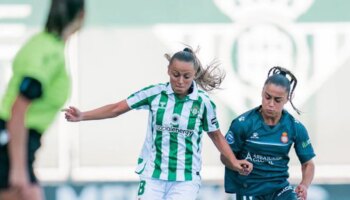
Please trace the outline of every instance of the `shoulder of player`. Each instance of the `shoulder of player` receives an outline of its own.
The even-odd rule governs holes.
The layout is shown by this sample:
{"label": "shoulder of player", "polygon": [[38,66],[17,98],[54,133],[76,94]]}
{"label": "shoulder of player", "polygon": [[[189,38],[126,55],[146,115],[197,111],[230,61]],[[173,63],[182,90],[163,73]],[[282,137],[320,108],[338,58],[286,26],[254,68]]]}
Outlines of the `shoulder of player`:
{"label": "shoulder of player", "polygon": [[212,100],[208,94],[208,93],[202,90],[198,90],[198,100],[199,98],[201,102],[202,101],[205,105],[209,106],[210,105],[216,107],[215,103]]}
{"label": "shoulder of player", "polygon": [[257,108],[254,108],[242,114],[237,117],[232,121],[232,125],[237,129],[246,129],[249,127],[254,127],[251,125],[256,124],[259,119],[259,117],[256,112],[257,112]]}
{"label": "shoulder of player", "polygon": [[207,92],[203,90],[199,89],[198,90],[198,96],[204,99],[209,99],[210,101],[210,98]]}
{"label": "shoulder of player", "polygon": [[304,130],[306,129],[302,122],[300,121],[288,112],[286,111],[284,111],[286,115],[286,118],[288,118],[284,121],[294,127],[296,131],[300,130]]}
{"label": "shoulder of player", "polygon": [[155,84],[149,85],[141,89],[140,91],[153,91],[154,94],[154,92],[156,93],[160,93],[167,90],[167,84],[165,83],[159,83]]}

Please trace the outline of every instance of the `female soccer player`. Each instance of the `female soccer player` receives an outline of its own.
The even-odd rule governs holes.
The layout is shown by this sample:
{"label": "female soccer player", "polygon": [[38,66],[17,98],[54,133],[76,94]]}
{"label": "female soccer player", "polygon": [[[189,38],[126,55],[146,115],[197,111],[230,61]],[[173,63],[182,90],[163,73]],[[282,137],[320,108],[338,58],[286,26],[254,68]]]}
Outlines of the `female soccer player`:
{"label": "female soccer player", "polygon": [[[226,136],[226,140],[230,145],[232,150],[238,159],[245,159],[253,163],[254,168],[248,176],[242,176],[236,172],[226,168],[225,173],[225,191],[228,193],[235,193],[238,200],[244,199],[265,200],[286,200],[307,199],[307,190],[312,181],[314,174],[314,164],[312,159],[315,155],[307,131],[304,126],[283,108],[285,104],[289,101],[296,112],[300,115],[300,111],[292,104],[292,99],[297,82],[296,78],[289,70],[279,67],[272,67],[269,72],[262,91],[262,104],[259,106],[241,115],[234,119]],[[302,179],[298,186],[294,189],[288,182],[288,173],[289,151],[293,144],[297,155],[301,163]],[[222,156],[223,163],[227,163],[226,157]]]}
{"label": "female soccer player", "polygon": [[52,122],[59,111],[66,101],[70,88],[70,80],[65,66],[64,51],[65,43],[71,35],[80,29],[82,25],[84,17],[84,0],[52,0],[50,11],[48,17],[44,31],[35,35],[20,49],[15,58],[13,64],[13,73],[3,98],[0,104],[0,200],[39,200],[44,199],[41,189],[35,176],[33,170],[33,163],[35,159],[35,153],[40,146],[40,140],[41,136]]}
{"label": "female soccer player", "polygon": [[116,117],[132,109],[147,109],[150,113],[147,135],[138,162],[137,172],[140,176],[140,182],[138,194],[138,199],[147,200],[180,200],[195,200],[197,196],[200,186],[201,154],[202,142],[202,132],[206,131],[217,148],[228,161],[227,163],[229,168],[242,174],[248,174],[253,167],[248,161],[236,159],[225,139],[220,131],[214,104],[206,93],[198,88],[198,85],[206,91],[212,90],[218,87],[223,79],[223,74],[214,74],[216,66],[212,65],[204,69],[192,49],[186,48],[172,56],[165,54],[169,61],[168,72],[171,82],[149,86],[131,95],[126,99],[114,104],[107,105],[90,111],[80,112],[76,107],[71,107],[65,110],[65,117],[69,121],[95,120]]}

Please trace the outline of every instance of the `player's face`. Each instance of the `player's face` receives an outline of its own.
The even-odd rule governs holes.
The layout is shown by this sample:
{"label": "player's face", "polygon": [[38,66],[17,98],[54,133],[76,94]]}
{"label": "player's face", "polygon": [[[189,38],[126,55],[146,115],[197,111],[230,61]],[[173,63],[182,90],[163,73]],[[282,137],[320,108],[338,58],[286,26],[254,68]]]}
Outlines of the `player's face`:
{"label": "player's face", "polygon": [[282,112],[284,106],[288,101],[288,93],[284,87],[273,84],[268,84],[263,88],[262,95],[262,111],[265,116],[273,118],[280,116]]}
{"label": "player's face", "polygon": [[194,67],[192,62],[181,61],[176,59],[174,59],[172,63],[168,68],[168,73],[170,77],[170,83],[172,88],[175,93],[181,97],[182,97],[186,96],[194,78],[195,78],[195,72]]}

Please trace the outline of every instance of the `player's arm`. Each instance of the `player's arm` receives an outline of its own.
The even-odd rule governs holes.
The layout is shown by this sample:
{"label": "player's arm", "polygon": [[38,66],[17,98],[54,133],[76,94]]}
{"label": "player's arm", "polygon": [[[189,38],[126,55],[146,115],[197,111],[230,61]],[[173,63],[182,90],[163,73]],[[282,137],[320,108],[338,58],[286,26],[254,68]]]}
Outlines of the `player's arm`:
{"label": "player's arm", "polygon": [[253,167],[251,163],[245,160],[237,160],[236,156],[235,156],[227,142],[223,136],[220,130],[217,130],[212,132],[208,133],[209,136],[221,154],[221,159],[225,166],[231,169],[232,170],[236,171],[243,175],[247,175],[251,172]]}
{"label": "player's arm", "polygon": [[11,164],[9,181],[12,187],[19,190],[21,195],[25,195],[23,193],[29,185],[29,178],[27,172],[27,151],[28,131],[25,125],[25,116],[26,112],[32,101],[36,99],[41,97],[42,93],[42,89],[41,84],[38,80],[29,77],[25,77],[20,85],[19,94],[16,98],[12,106],[11,114],[11,118],[7,122],[7,129],[9,133],[10,138],[8,147],[9,153],[10,162]]}
{"label": "player's arm", "polygon": [[121,101],[113,104],[109,104],[95,109],[83,112],[82,112],[78,109],[75,107],[71,106],[68,108],[62,110],[65,112],[65,117],[68,121],[73,122],[83,121],[88,120],[96,120],[110,118],[116,117],[130,110],[130,108],[125,99]]}
{"label": "player's arm", "polygon": [[10,172],[9,180],[10,186],[20,190],[24,189],[29,183],[29,179],[27,173],[27,163],[26,165],[27,157],[27,142],[28,134],[24,124],[25,120],[25,113],[31,102],[26,99],[20,95],[16,99],[13,105],[12,110],[12,115],[7,124],[7,128],[10,138],[8,146],[9,156],[11,165]]}
{"label": "player's arm", "polygon": [[315,167],[314,162],[311,160],[308,161],[302,164],[301,168],[302,174],[302,180],[296,189],[296,193],[298,194],[298,197],[300,197],[303,199],[307,199],[307,190],[311,183],[314,177]]}

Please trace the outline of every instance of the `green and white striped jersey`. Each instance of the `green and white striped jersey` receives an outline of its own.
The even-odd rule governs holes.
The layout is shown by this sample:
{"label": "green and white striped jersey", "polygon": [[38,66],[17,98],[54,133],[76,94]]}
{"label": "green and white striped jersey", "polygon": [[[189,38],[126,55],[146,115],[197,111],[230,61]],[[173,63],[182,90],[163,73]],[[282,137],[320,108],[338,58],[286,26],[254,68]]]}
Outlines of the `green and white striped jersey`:
{"label": "green and white striped jersey", "polygon": [[193,91],[183,99],[179,99],[175,94],[171,87],[170,83],[154,85],[145,88],[133,94],[127,98],[127,102],[130,108],[135,109],[149,109],[149,116],[148,129],[144,144],[140,155],[136,172],[144,176],[159,179],[173,181],[181,181],[192,180],[199,177],[199,173],[201,169],[201,163],[202,135],[203,131],[210,132],[220,129],[216,117],[215,105],[204,91],[198,90],[196,83],[193,81]]}

